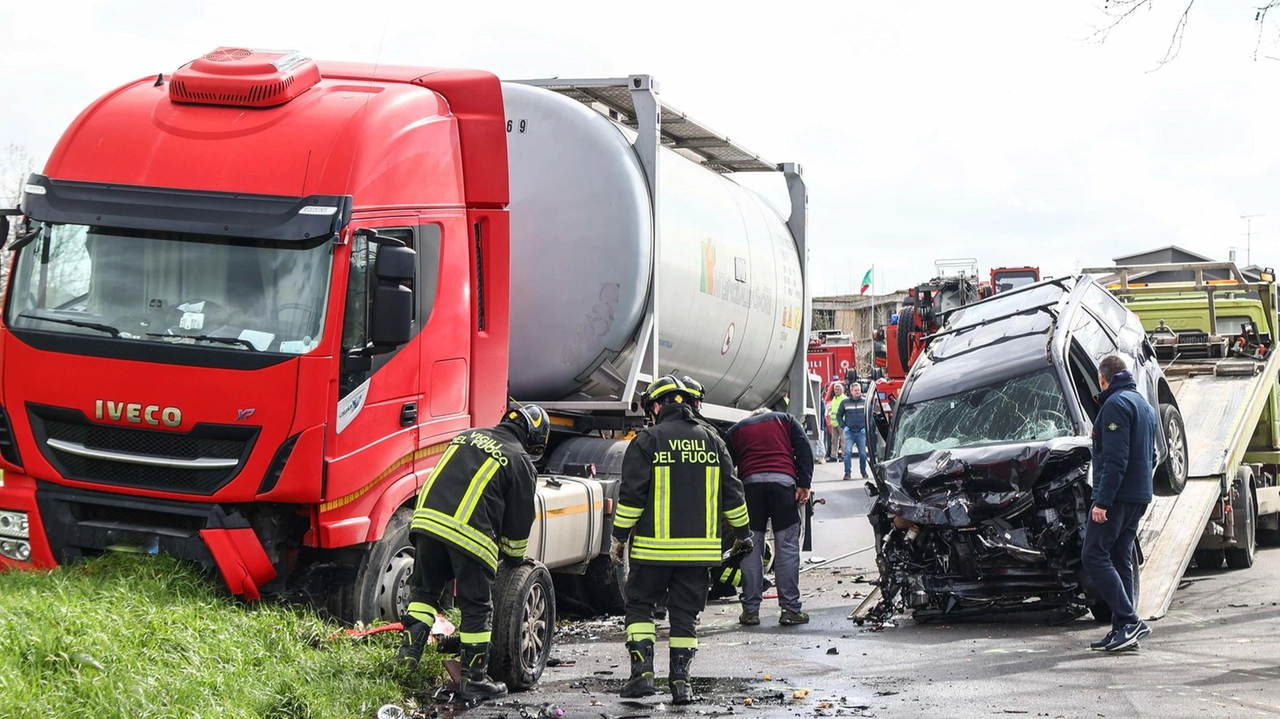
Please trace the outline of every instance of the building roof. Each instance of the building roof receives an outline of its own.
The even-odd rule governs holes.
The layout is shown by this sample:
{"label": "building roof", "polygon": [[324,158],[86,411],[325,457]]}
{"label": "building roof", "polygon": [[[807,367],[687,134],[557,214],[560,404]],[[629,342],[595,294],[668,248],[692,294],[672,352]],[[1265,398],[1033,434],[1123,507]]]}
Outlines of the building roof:
{"label": "building roof", "polygon": [[1212,258],[1199,254],[1175,245],[1166,246],[1112,259],[1118,265],[1155,264],[1166,264],[1180,262],[1213,262]]}

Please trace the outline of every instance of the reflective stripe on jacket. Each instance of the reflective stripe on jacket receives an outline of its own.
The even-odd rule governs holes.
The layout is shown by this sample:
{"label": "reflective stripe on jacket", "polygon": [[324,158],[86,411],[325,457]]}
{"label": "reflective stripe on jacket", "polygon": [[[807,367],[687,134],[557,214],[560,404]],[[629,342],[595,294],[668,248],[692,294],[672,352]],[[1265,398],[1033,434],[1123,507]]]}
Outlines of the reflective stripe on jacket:
{"label": "reflective stripe on jacket", "polygon": [[630,560],[637,563],[718,566],[721,562],[720,519],[726,520],[738,536],[749,536],[748,519],[742,485],[735,474],[728,451],[715,433],[698,423],[687,405],[672,403],[663,407],[657,424],[639,432],[624,454],[621,486],[614,524],[614,537],[624,542],[631,534]]}
{"label": "reflective stripe on jacket", "polygon": [[475,429],[456,436],[446,449],[418,495],[411,530],[430,534],[469,553],[490,567],[496,569],[500,553],[514,557],[524,557],[534,516],[535,470],[512,426],[501,425],[491,429]]}

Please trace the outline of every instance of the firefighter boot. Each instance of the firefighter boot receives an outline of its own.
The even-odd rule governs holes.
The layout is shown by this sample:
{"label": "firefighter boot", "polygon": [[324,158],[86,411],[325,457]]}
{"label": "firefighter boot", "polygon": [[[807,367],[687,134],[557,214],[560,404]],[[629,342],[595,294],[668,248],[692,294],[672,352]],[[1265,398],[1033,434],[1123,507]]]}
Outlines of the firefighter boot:
{"label": "firefighter boot", "polygon": [[670,665],[669,684],[672,695],[672,704],[677,705],[685,705],[694,702],[691,686],[690,666],[696,652],[695,648],[671,648],[670,653]]}
{"label": "firefighter boot", "polygon": [[462,643],[460,648],[461,664],[458,698],[463,701],[473,701],[505,697],[508,689],[504,683],[492,680],[487,676],[489,643],[471,644]]}
{"label": "firefighter boot", "polygon": [[631,664],[630,677],[620,693],[622,698],[636,698],[650,696],[656,693],[654,681],[654,642],[648,639],[643,640],[627,642],[626,646],[628,650]]}
{"label": "firefighter boot", "polygon": [[416,668],[428,640],[431,626],[425,623],[406,616],[403,620],[403,642],[398,651],[398,659],[411,671]]}

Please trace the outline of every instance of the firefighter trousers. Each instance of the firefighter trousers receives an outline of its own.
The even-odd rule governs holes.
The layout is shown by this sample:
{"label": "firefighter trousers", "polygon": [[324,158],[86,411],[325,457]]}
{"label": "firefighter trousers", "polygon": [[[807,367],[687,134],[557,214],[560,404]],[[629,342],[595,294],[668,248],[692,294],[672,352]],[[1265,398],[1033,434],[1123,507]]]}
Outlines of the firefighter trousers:
{"label": "firefighter trousers", "polygon": [[460,639],[466,644],[481,644],[490,642],[492,609],[491,589],[495,579],[495,572],[468,553],[425,533],[415,532],[410,535],[415,551],[415,566],[410,578],[409,615],[430,625],[434,623],[439,601],[443,592],[456,580],[455,603],[461,613]]}
{"label": "firefighter trousers", "polygon": [[626,587],[626,621],[627,641],[655,640],[656,636],[653,613],[655,607],[665,596],[670,620],[670,647],[676,649],[697,647],[696,630],[696,616],[705,609],[709,586],[708,568],[704,566],[671,566],[633,563],[629,567],[630,572]]}

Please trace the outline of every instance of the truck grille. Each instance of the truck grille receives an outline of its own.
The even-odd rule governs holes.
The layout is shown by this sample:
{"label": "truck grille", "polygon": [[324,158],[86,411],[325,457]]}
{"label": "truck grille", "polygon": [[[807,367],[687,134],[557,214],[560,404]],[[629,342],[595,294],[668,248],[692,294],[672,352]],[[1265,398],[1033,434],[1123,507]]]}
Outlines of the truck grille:
{"label": "truck grille", "polygon": [[[248,459],[258,434],[258,428],[231,425],[197,424],[188,433],[182,433],[93,423],[79,410],[28,404],[27,408],[36,440],[46,458],[64,477],[80,481],[199,495],[211,495],[234,478]],[[193,466],[197,460],[223,460],[215,468],[202,468]]]}

